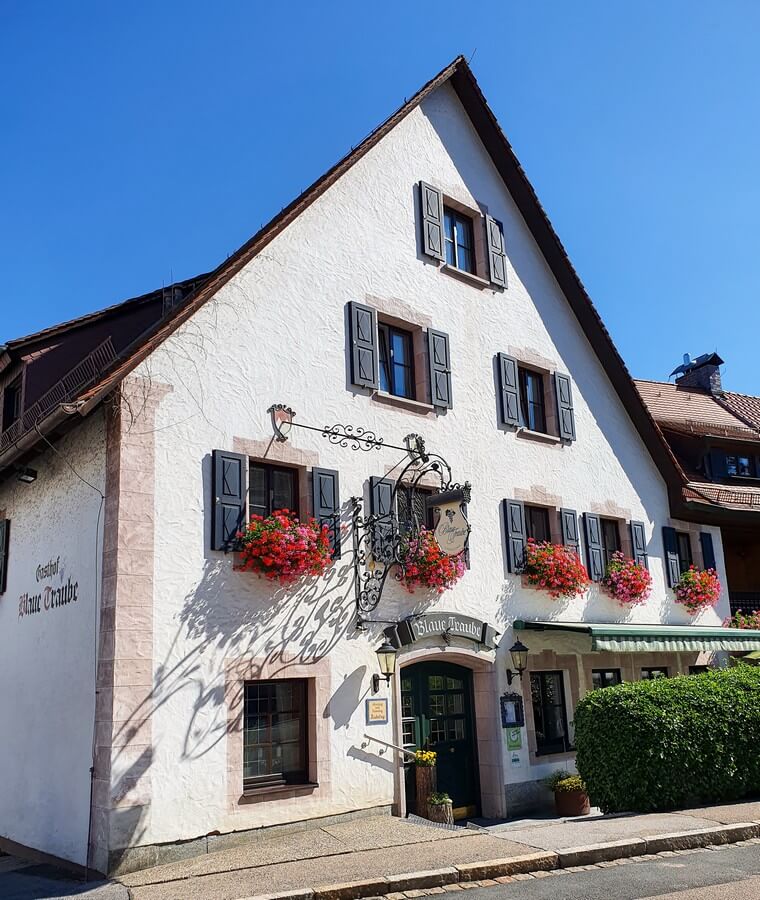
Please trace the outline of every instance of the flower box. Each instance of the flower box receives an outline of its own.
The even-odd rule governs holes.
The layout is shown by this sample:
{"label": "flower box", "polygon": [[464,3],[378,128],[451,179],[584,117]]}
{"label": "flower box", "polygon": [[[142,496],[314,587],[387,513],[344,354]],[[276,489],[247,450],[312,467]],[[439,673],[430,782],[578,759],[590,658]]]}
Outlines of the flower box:
{"label": "flower box", "polygon": [[622,552],[618,551],[613,554],[601,583],[604,589],[623,606],[631,606],[639,604],[645,601],[651,593],[652,581],[651,575],[646,567],[636,563],[633,559],[626,558]]}
{"label": "flower box", "polygon": [[399,550],[401,560],[399,580],[410,593],[414,593],[415,588],[432,589],[438,593],[442,593],[456,584],[466,571],[464,552],[452,557],[445,554],[438,544],[432,531],[423,527],[417,535],[403,538]]}
{"label": "flower box", "polygon": [[332,562],[328,526],[321,526],[313,517],[302,522],[292,511],[283,508],[266,517],[253,515],[244,531],[240,531],[236,569],[252,572],[284,585],[292,583],[305,576],[317,577],[323,574]]}
{"label": "flower box", "polygon": [[693,565],[681,575],[679,582],[675,585],[676,602],[686,607],[690,614],[694,615],[703,610],[715,606],[720,598],[721,590],[721,583],[716,571],[712,569],[700,570]]}
{"label": "flower box", "polygon": [[572,547],[529,539],[526,546],[524,561],[521,572],[531,586],[546,591],[555,599],[573,597],[584,593],[589,583],[587,572],[576,552]]}

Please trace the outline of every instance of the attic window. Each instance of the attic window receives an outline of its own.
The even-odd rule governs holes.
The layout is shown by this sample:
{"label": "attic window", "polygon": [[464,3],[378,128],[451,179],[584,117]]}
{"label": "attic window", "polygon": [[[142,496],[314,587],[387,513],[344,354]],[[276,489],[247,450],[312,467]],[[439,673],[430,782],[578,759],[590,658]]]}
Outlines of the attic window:
{"label": "attic window", "polygon": [[3,394],[2,419],[2,432],[6,432],[20,417],[21,413],[22,383],[22,379],[20,375],[5,387]]}

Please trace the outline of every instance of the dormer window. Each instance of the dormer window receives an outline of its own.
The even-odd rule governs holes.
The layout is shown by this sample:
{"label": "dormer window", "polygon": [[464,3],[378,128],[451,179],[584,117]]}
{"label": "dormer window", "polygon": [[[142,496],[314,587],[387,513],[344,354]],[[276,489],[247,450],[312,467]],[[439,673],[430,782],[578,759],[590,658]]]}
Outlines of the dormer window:
{"label": "dormer window", "polygon": [[2,420],[2,432],[6,432],[20,417],[21,413],[22,383],[22,379],[20,375],[7,385],[3,393]]}
{"label": "dormer window", "polygon": [[726,466],[728,475],[734,477],[753,477],[755,473],[751,458],[747,456],[729,455],[726,456]]}

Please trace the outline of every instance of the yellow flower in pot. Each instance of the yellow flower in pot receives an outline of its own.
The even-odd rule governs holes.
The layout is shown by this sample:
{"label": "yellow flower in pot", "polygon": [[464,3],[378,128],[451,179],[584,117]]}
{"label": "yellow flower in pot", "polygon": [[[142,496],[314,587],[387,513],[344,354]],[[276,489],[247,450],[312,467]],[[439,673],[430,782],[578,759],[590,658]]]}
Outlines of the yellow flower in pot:
{"label": "yellow flower in pot", "polygon": [[569,775],[567,772],[557,771],[550,776],[545,781],[546,786],[554,792],[555,808],[557,815],[567,817],[582,816],[590,814],[590,802],[585,784],[579,775]]}

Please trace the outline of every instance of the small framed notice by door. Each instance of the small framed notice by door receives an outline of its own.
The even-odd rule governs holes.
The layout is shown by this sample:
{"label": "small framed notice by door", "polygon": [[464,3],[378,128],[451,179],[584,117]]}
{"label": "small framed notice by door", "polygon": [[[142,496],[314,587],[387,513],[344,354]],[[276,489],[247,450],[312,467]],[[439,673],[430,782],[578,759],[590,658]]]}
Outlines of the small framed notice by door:
{"label": "small framed notice by door", "polygon": [[365,708],[366,710],[366,725],[381,724],[387,724],[389,720],[388,713],[388,702],[387,698],[382,698],[378,699],[367,699]]}

